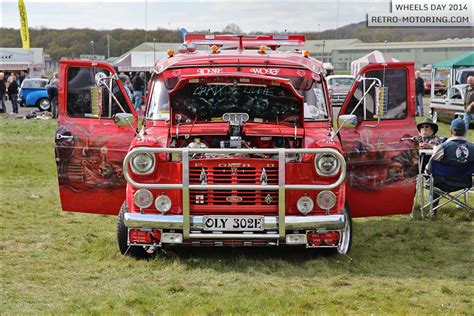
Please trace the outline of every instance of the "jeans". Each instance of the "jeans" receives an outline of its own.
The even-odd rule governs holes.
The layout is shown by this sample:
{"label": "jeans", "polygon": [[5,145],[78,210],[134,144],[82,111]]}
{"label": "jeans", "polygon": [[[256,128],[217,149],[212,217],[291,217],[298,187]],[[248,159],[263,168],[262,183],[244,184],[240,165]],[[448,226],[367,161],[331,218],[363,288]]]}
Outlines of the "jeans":
{"label": "jeans", "polygon": [[0,94],[0,100],[1,98],[0,103],[1,101],[0,109],[0,113],[6,113],[5,97],[5,94]]}
{"label": "jeans", "polygon": [[18,99],[17,94],[11,94],[9,95],[10,99],[10,100],[12,104],[13,113],[18,113]]}
{"label": "jeans", "polygon": [[424,116],[423,103],[423,93],[418,93],[420,94],[416,94],[416,115],[419,116]]}
{"label": "jeans", "polygon": [[471,113],[464,113],[464,119],[463,117],[466,126],[466,130],[470,129],[469,128],[470,123],[473,118],[473,114]]}
{"label": "jeans", "polygon": [[141,105],[142,91],[138,90],[137,90],[133,93],[135,93],[135,101],[134,106],[135,110],[137,110],[141,109]]}

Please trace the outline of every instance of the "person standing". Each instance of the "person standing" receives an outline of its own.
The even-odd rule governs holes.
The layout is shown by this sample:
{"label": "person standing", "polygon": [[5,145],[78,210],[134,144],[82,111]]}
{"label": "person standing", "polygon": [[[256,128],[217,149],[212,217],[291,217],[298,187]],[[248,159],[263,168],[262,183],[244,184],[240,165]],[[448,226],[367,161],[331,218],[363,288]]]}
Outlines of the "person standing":
{"label": "person standing", "polygon": [[6,113],[5,99],[6,91],[7,91],[6,86],[4,79],[4,73],[2,72],[0,72],[0,109],[0,113]]}
{"label": "person standing", "polygon": [[134,106],[135,110],[141,110],[141,101],[142,97],[145,87],[145,73],[140,71],[139,75],[134,78],[133,83],[133,88],[135,96],[135,101]]}
{"label": "person standing", "polygon": [[467,85],[466,92],[464,98],[464,121],[466,126],[466,130],[470,129],[469,128],[470,123],[473,118],[474,114],[474,76],[469,76],[467,79]]}
{"label": "person standing", "polygon": [[416,78],[415,81],[416,101],[416,116],[424,116],[423,103],[424,85],[424,81],[422,77],[421,76],[421,72],[416,70],[415,74]]}
{"label": "person standing", "polygon": [[18,99],[17,101],[18,95],[18,84],[17,79],[15,75],[14,75],[10,77],[12,78],[7,90],[8,92],[9,98],[12,104],[13,112],[13,114],[18,114]]}

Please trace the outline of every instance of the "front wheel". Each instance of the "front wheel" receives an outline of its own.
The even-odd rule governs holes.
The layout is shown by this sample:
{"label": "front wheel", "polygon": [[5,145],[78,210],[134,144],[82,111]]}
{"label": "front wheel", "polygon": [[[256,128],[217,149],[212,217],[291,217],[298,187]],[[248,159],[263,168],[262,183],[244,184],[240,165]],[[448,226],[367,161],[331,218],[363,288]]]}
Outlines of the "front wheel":
{"label": "front wheel", "polygon": [[40,111],[49,111],[51,107],[49,100],[46,98],[41,98],[36,102],[36,106],[38,107]]}
{"label": "front wheel", "polygon": [[127,206],[125,201],[121,208],[118,216],[117,227],[117,239],[119,248],[122,255],[133,257],[137,259],[148,259],[153,257],[154,253],[148,253],[143,246],[128,246],[128,229],[124,223],[124,215],[128,210]]}
{"label": "front wheel", "polygon": [[345,215],[346,221],[344,228],[340,231],[341,236],[340,239],[339,246],[338,244],[337,251],[341,254],[347,254],[350,252],[352,241],[352,219],[350,211],[347,206],[344,209],[343,214]]}

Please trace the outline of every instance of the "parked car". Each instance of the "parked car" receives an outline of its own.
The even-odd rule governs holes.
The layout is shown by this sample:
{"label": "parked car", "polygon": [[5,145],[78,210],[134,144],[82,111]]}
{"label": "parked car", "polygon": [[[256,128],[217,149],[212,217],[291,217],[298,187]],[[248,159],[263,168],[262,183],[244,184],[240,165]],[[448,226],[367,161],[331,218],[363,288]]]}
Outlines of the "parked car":
{"label": "parked car", "polygon": [[[447,89],[446,85],[441,81],[436,79],[435,82],[434,91],[436,95],[442,95],[446,93]],[[430,75],[424,75],[426,76],[422,76],[422,77],[424,81],[424,94],[429,95],[430,95],[431,91],[431,86],[432,84]]]}
{"label": "parked car", "polygon": [[462,68],[456,69],[456,83],[459,84],[466,84],[468,76],[474,76],[474,68],[470,67],[471,68]]}
{"label": "parked car", "polygon": [[[59,115],[55,139],[60,197],[63,211],[117,215],[117,242],[121,254],[142,258],[150,256],[162,247],[184,246],[227,247],[252,246],[291,246],[305,251],[328,248],[343,254],[349,253],[353,232],[351,218],[411,213],[415,196],[418,152],[411,138],[418,134],[415,123],[414,62],[386,62],[367,65],[359,71],[354,89],[340,111],[335,130],[322,63],[309,56],[309,52],[265,50],[267,46],[303,45],[305,38],[300,35],[256,35],[251,37],[226,35],[188,34],[178,56],[169,51],[169,57],[156,63],[150,82],[144,121],[138,133],[138,116],[112,66],[104,62],[80,60],[60,60],[60,76],[66,83],[59,86]],[[196,51],[196,43],[211,45],[211,51]],[[239,49],[219,51],[219,46],[238,45]],[[377,235],[360,242],[375,243]]]}
{"label": "parked car", "polygon": [[47,83],[48,85],[48,79],[38,78],[27,78],[23,80],[19,92],[18,99],[20,106],[33,107],[37,107],[41,111],[50,111],[50,104],[48,94],[46,88]]}
{"label": "parked car", "polygon": [[340,107],[342,106],[351,87],[354,81],[354,76],[348,75],[331,75],[326,77],[331,104],[334,107]]}
{"label": "parked car", "polygon": [[430,101],[431,117],[434,122],[441,121],[448,123],[454,118],[463,117],[464,113],[464,98],[467,86],[467,84],[453,85],[448,92],[445,98],[435,98]]}

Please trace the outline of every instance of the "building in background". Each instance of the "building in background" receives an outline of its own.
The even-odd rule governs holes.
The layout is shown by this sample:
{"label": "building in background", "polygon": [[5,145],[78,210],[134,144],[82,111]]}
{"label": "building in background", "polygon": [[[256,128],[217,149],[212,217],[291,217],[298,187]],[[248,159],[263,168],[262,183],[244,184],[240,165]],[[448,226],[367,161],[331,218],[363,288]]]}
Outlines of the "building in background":
{"label": "building in background", "polygon": [[40,77],[45,75],[45,62],[43,52],[43,48],[31,48],[27,50],[20,48],[6,48],[2,47],[0,50],[0,71],[7,72],[19,72],[20,70],[24,70],[28,71],[30,77]]}

